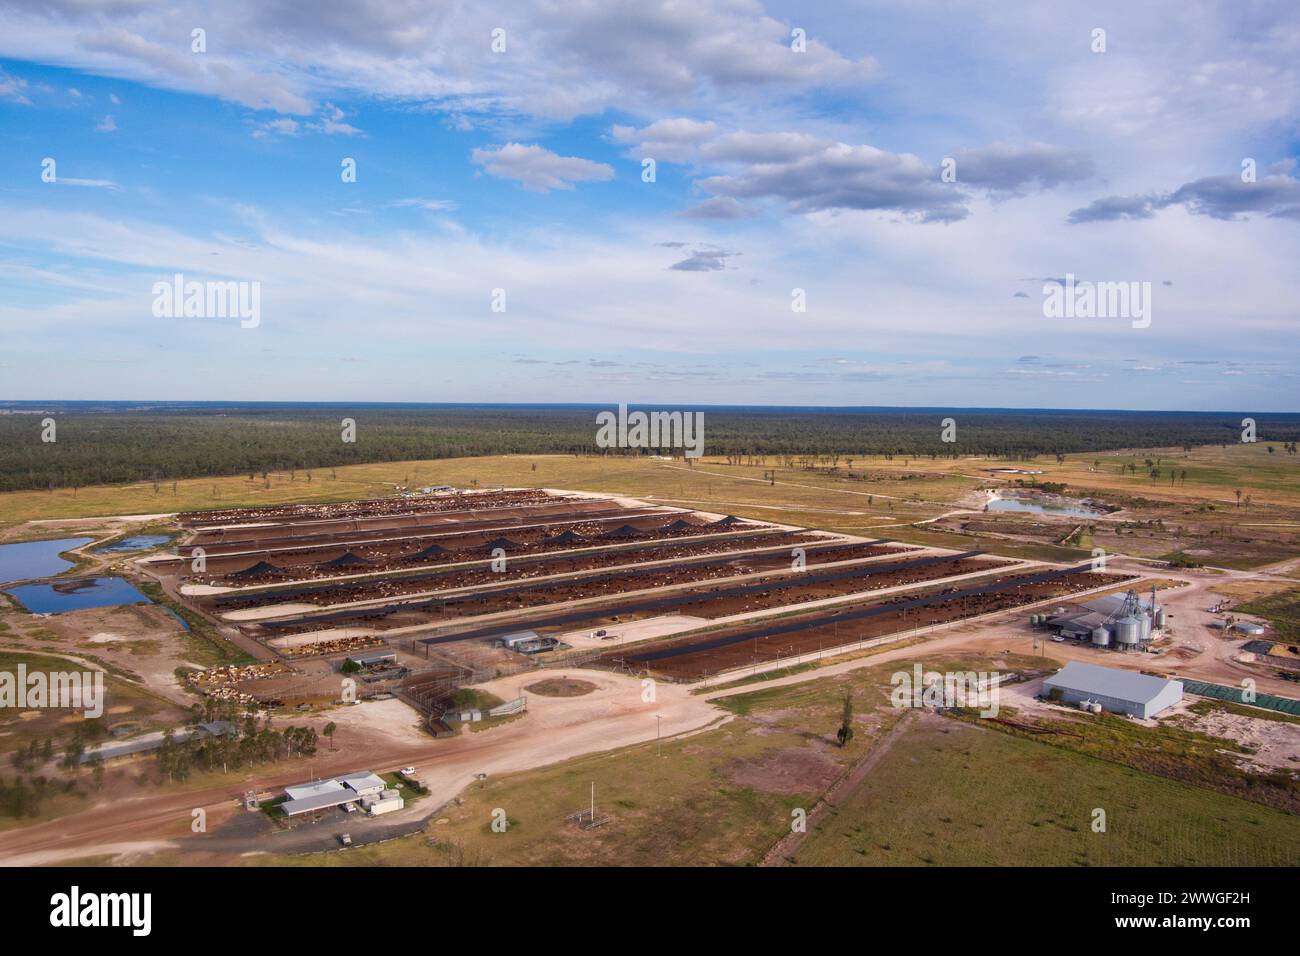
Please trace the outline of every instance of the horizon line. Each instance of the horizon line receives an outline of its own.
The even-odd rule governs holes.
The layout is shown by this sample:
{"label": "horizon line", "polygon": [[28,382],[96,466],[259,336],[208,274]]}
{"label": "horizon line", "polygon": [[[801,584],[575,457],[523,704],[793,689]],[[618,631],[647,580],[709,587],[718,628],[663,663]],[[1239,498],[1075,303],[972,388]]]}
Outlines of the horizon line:
{"label": "horizon line", "polygon": [[1172,409],[1104,407],[913,405],[738,404],[678,402],[498,402],[335,400],[147,399],[46,399],[0,399],[0,407],[56,405],[259,406],[312,406],[320,408],[383,407],[435,408],[442,407],[469,408],[541,408],[610,409],[623,405],[629,408],[647,409],[788,410],[841,412],[864,411],[932,411],[1097,413],[1291,416],[1300,415],[1300,411],[1253,411],[1238,409]]}

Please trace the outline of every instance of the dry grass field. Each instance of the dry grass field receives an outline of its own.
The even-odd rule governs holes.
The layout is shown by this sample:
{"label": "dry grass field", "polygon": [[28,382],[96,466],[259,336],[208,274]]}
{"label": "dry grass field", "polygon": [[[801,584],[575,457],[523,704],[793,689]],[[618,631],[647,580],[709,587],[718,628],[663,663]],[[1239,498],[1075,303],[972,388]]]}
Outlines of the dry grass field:
{"label": "dry grass field", "polygon": [[[1259,444],[1141,452],[1137,456],[1103,453],[1031,461],[856,458],[813,470],[760,464],[744,465],[706,458],[691,463],[630,456],[591,457],[531,455],[372,464],[270,475],[266,481],[239,476],[39,492],[13,492],[0,495],[0,532],[6,541],[47,536],[78,527],[97,527],[92,518],[391,495],[399,488],[445,483],[461,487],[551,487],[634,496],[653,502],[860,534],[888,536],[923,544],[984,548],[1009,555],[1064,560],[1086,553],[1087,547],[1061,545],[1052,534],[1023,533],[1016,524],[1021,515],[997,514],[1007,534],[961,534],[951,526],[915,525],[963,508],[980,518],[981,489],[1014,487],[1014,480],[981,469],[1024,466],[1044,473],[1024,480],[1067,484],[1069,496],[1097,496],[1126,509],[1119,517],[1131,522],[1099,545],[1155,556],[1179,551],[1189,541],[1230,543],[1240,566],[1279,560],[1294,552],[1300,536],[1300,459]],[[1174,482],[1146,477],[1145,459],[1178,476]],[[1260,554],[1241,553],[1252,540]],[[26,522],[65,520],[33,527]]]}

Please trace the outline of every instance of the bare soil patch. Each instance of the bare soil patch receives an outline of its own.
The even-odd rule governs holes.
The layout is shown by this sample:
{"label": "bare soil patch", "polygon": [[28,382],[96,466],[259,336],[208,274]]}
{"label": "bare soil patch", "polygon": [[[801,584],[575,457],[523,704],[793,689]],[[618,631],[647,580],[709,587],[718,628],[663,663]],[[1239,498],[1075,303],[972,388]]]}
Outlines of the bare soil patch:
{"label": "bare soil patch", "polygon": [[839,766],[828,754],[812,746],[785,748],[771,753],[758,760],[737,759],[726,764],[721,770],[722,774],[733,783],[769,793],[789,795],[824,791],[840,774]]}
{"label": "bare soil patch", "polygon": [[586,681],[564,677],[545,679],[526,686],[524,690],[533,694],[549,697],[563,697],[567,698],[581,696],[591,693],[597,689],[595,684]]}

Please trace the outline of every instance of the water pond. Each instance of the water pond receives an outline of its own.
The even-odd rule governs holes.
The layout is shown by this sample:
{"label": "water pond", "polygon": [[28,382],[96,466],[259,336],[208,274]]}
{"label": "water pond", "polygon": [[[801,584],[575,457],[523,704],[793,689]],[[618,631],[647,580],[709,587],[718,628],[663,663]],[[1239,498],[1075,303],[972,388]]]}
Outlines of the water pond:
{"label": "water pond", "polygon": [[115,553],[147,550],[168,543],[172,538],[168,535],[139,535],[126,538],[97,549],[94,553]]}
{"label": "water pond", "polygon": [[72,562],[59,557],[60,553],[89,543],[95,539],[87,537],[75,537],[0,545],[0,584],[15,581],[53,576],[74,566]]}
{"label": "water pond", "polygon": [[148,597],[122,577],[102,577],[70,578],[22,585],[6,589],[6,593],[17,599],[25,608],[34,613],[62,613],[93,608],[151,603]]}
{"label": "water pond", "polygon": [[1092,518],[1106,516],[1106,511],[1067,499],[1054,499],[1031,497],[996,498],[988,503],[987,510],[991,512],[1008,512],[1029,513],[1080,518]]}

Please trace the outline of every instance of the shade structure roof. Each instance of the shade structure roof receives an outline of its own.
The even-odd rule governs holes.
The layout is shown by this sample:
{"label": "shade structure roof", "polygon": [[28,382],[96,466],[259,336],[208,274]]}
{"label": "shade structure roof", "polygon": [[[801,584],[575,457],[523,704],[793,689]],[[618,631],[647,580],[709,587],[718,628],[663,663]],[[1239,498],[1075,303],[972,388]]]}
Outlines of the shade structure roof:
{"label": "shade structure roof", "polygon": [[265,561],[260,561],[255,564],[236,572],[233,572],[229,577],[248,577],[265,575],[270,574],[280,574],[285,573],[283,568]]}
{"label": "shade structure roof", "polygon": [[642,536],[643,532],[628,524],[624,524],[618,528],[603,535],[606,538],[633,538]]}
{"label": "shade structure roof", "polygon": [[451,554],[450,550],[436,543],[428,546],[406,557],[409,559],[419,559],[433,557],[439,557]]}
{"label": "shade structure roof", "polygon": [[341,555],[331,560],[322,563],[320,567],[343,567],[363,565],[368,565],[373,563],[349,550]]}

